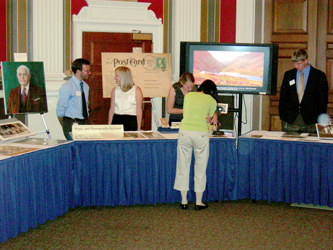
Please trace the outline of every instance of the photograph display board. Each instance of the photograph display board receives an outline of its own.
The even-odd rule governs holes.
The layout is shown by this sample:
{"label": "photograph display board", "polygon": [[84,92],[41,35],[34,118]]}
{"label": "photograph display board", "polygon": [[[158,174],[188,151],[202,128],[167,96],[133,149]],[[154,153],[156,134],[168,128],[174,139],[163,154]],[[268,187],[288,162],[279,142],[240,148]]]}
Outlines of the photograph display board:
{"label": "photograph display board", "polygon": [[126,132],[124,133],[124,137],[136,139],[165,139],[165,137],[161,134],[159,132],[151,131],[139,131],[141,132],[135,131],[136,132],[132,131],[134,132]]}
{"label": "photograph display board", "polygon": [[22,147],[18,146],[7,145],[3,146],[0,146],[0,155],[3,156],[14,156],[19,155],[25,153],[31,152],[37,150],[37,148]]}
{"label": "photograph display board", "polygon": [[171,74],[171,55],[167,53],[102,53],[102,63],[103,85],[103,98],[110,98],[112,89],[116,86],[114,78],[115,73],[114,72],[117,67],[121,66],[125,66],[131,69],[134,83],[141,88],[144,97],[167,97],[172,83]]}
{"label": "photograph display board", "polygon": [[6,114],[29,113],[45,113],[48,111],[46,95],[45,80],[43,62],[2,62],[1,65],[3,81],[5,110]]}
{"label": "photograph display board", "polygon": [[316,124],[317,136],[321,139],[328,139],[333,140],[333,124],[330,124],[326,126],[323,126],[319,124]]}
{"label": "photograph display board", "polygon": [[1,120],[0,123],[0,139],[4,141],[6,140],[10,140],[24,137],[28,137],[34,135],[35,135],[35,133],[31,131],[28,127],[21,122],[14,118],[13,119],[9,119]]}
{"label": "photograph display board", "polygon": [[21,144],[34,145],[51,146],[55,146],[65,143],[69,142],[66,140],[50,139],[38,138],[29,138],[25,139],[13,142],[14,143]]}

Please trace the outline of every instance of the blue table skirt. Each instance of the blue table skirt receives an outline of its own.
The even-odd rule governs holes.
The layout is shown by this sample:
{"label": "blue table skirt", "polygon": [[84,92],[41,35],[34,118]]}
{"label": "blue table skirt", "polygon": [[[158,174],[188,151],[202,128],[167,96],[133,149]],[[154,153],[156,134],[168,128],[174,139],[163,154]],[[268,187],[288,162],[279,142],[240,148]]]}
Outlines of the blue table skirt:
{"label": "blue table skirt", "polygon": [[[67,212],[71,208],[82,206],[122,205],[143,204],[170,203],[181,201],[179,193],[173,189],[176,165],[176,154],[177,140],[137,140],[135,141],[89,141],[81,142],[77,141],[51,148],[32,152],[0,161],[0,241],[3,242],[19,233],[28,231],[29,228],[33,228]],[[207,171],[207,188],[203,198],[208,201],[232,200],[236,199],[237,183],[236,169],[237,163],[235,139],[224,138],[222,139],[212,138],[210,145],[210,156]],[[192,181],[189,197],[190,201],[194,199],[193,185]]]}
{"label": "blue table skirt", "polygon": [[[177,140],[138,140],[136,141],[113,141],[75,142],[74,147],[74,154],[76,158],[75,174],[74,179],[75,206],[127,205],[142,204],[171,203],[180,201],[180,197],[179,192],[173,189],[175,176],[177,152]],[[237,163],[235,139],[226,138],[222,139],[212,138],[210,144],[210,154],[207,172],[207,187],[203,199],[209,201],[233,200],[237,199],[236,194],[236,169]],[[193,187],[193,181],[190,184],[189,201],[194,199]],[[192,180],[193,180],[193,171],[191,172]],[[194,161],[192,160],[192,170]]]}
{"label": "blue table skirt", "polygon": [[238,143],[239,171],[238,175],[239,179],[239,183],[238,198],[249,198],[257,200],[278,201],[319,205],[333,207],[333,144],[309,142],[272,140],[247,138],[239,138]]}
{"label": "blue table skirt", "polygon": [[[63,214],[71,208],[79,206],[93,206],[171,203],[180,201],[180,193],[173,189],[176,165],[177,140],[131,140],[125,141],[77,141],[51,148],[33,152],[0,161],[0,241],[4,242],[10,237],[14,237],[18,234]],[[207,185],[203,200],[208,201],[235,200],[248,198],[257,200],[278,201],[328,206],[333,207],[333,144],[244,138],[238,138],[238,147],[237,151],[234,138],[210,138],[210,154],[207,171]],[[193,190],[193,160],[192,167],[189,200],[193,201],[195,197]]]}
{"label": "blue table skirt", "polygon": [[0,161],[0,241],[4,242],[10,237],[15,237],[19,233],[28,231],[28,228],[35,228],[38,224],[42,224],[49,220],[54,219],[58,216],[67,212],[69,208],[73,207],[73,177],[73,156],[70,144],[66,144],[57,147],[36,151]]}

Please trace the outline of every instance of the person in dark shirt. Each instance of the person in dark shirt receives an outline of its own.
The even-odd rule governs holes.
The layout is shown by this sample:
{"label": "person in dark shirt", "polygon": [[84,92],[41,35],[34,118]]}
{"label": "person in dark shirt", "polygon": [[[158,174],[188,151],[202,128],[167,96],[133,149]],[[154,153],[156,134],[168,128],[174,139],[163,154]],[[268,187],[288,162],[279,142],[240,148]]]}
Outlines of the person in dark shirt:
{"label": "person in dark shirt", "polygon": [[[319,115],[327,112],[328,96],[328,82],[325,73],[311,66],[308,61],[308,55],[305,49],[299,49],[293,52],[292,59],[295,68],[285,72],[281,87],[279,105],[279,111],[282,127],[282,131],[291,132],[316,133],[316,129],[315,125]],[[300,89],[299,87],[305,85]]]}
{"label": "person in dark shirt", "polygon": [[192,73],[183,73],[180,78],[178,82],[174,83],[170,89],[169,92],[167,99],[167,103],[166,107],[167,111],[170,115],[169,120],[169,124],[171,127],[172,122],[181,122],[181,121],[183,117],[183,110],[184,96],[188,93],[194,90],[195,80],[195,79]]}

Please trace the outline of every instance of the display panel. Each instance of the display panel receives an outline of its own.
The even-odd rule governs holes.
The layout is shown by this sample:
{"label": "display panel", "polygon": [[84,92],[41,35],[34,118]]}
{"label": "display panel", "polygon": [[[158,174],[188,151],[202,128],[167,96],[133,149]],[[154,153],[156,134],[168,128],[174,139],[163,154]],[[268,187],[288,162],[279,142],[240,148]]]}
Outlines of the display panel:
{"label": "display panel", "polygon": [[272,95],[276,95],[277,79],[278,49],[278,44],[236,44],[189,42],[181,42],[180,65],[180,75],[185,72],[190,72],[194,74],[196,85],[200,85],[204,80],[209,79],[215,82],[220,93],[236,93],[251,94]]}

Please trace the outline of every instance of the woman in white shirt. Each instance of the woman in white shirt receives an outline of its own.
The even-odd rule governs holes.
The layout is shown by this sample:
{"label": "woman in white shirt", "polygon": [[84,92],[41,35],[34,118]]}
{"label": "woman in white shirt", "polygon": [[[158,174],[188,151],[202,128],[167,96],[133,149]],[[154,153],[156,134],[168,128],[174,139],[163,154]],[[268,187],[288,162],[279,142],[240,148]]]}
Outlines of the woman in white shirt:
{"label": "woman in white shirt", "polygon": [[110,107],[108,120],[108,124],[120,124],[124,125],[124,131],[130,131],[141,130],[142,118],[142,111],[143,95],[140,87],[136,86],[133,81],[131,70],[128,67],[122,66],[115,69],[115,81],[118,86],[112,89],[111,96],[111,103]]}

